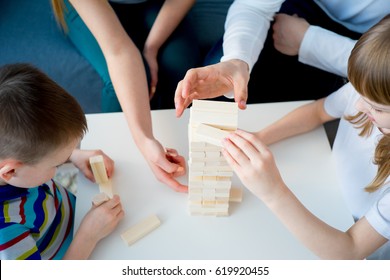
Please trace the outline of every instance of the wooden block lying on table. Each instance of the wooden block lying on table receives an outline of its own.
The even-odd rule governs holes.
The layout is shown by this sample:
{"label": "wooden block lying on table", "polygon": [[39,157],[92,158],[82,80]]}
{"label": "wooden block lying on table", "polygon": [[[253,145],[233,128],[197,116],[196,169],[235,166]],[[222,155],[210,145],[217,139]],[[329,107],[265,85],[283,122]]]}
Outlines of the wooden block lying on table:
{"label": "wooden block lying on table", "polygon": [[157,216],[156,215],[152,215],[134,225],[121,234],[121,237],[128,246],[129,246],[145,236],[152,231],[158,227],[161,223]]}
{"label": "wooden block lying on table", "polygon": [[230,194],[229,201],[232,202],[242,202],[242,198],[243,194],[242,188],[233,187],[232,186],[230,190]]}

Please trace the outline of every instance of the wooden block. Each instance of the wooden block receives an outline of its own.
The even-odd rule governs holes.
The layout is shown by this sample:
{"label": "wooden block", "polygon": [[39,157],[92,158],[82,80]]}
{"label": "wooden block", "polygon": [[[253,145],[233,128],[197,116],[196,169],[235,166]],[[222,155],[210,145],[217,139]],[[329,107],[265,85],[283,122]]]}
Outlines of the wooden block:
{"label": "wooden block", "polygon": [[203,124],[199,124],[199,125],[196,131],[197,136],[202,139],[206,142],[214,145],[222,147],[222,140],[227,137],[230,133],[230,132],[215,128],[211,126]]}
{"label": "wooden block", "polygon": [[98,155],[98,156],[91,157],[89,160],[93,174],[95,178],[96,183],[100,184],[108,181],[107,173],[105,167],[103,157],[102,155]]}
{"label": "wooden block", "polygon": [[221,152],[217,151],[209,151],[205,152],[205,157],[208,158],[220,158],[221,156]]}
{"label": "wooden block", "polygon": [[113,189],[112,183],[111,180],[106,181],[108,182],[101,183],[99,184],[99,188],[100,192],[106,193],[110,198],[112,198],[114,194]]}
{"label": "wooden block", "polygon": [[230,190],[230,194],[229,201],[232,202],[242,202],[243,193],[242,188],[232,187]]}
{"label": "wooden block", "polygon": [[191,109],[192,108],[197,109],[207,109],[215,111],[216,110],[225,111],[238,112],[238,104],[235,102],[214,101],[206,100],[193,100]]}
{"label": "wooden block", "polygon": [[217,116],[206,113],[207,114],[200,114],[195,116],[191,116],[190,118],[190,122],[207,124],[212,125],[221,129],[228,130],[234,130],[236,129],[238,124],[238,120],[236,116],[234,116],[228,115],[227,117],[221,116]]}
{"label": "wooden block", "polygon": [[152,215],[134,225],[121,234],[121,237],[128,246],[129,246],[145,236],[152,231],[162,224],[156,215]]}
{"label": "wooden block", "polygon": [[112,181],[108,178],[105,166],[103,157],[102,155],[98,155],[98,156],[91,157],[89,160],[94,177],[96,182],[99,186],[100,192],[104,192],[105,193],[111,198],[113,197],[113,190],[111,182]]}
{"label": "wooden block", "polygon": [[107,201],[110,199],[108,195],[106,193],[102,192],[101,192],[97,194],[92,198],[92,202],[94,206],[98,206]]}

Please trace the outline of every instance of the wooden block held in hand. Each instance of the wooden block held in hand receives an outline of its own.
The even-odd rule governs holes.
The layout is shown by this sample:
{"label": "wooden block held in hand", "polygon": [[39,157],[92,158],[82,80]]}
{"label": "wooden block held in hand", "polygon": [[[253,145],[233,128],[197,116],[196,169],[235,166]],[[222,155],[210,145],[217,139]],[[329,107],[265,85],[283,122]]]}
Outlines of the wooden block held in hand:
{"label": "wooden block held in hand", "polygon": [[99,156],[94,156],[89,159],[92,171],[96,182],[99,186],[100,192],[104,192],[105,193],[111,198],[113,197],[113,190],[111,182],[108,177],[107,174],[105,166],[103,156],[101,155],[97,155]]}
{"label": "wooden block held in hand", "polygon": [[95,178],[96,183],[100,184],[108,181],[108,179],[104,163],[103,156],[101,155],[96,156],[92,157],[89,159],[92,171]]}
{"label": "wooden block held in hand", "polygon": [[161,223],[157,216],[156,215],[152,215],[134,225],[121,234],[121,237],[128,246],[129,246],[145,236],[152,231],[158,227]]}
{"label": "wooden block held in hand", "polygon": [[97,194],[92,198],[92,202],[94,206],[98,206],[107,201],[110,199],[108,195],[106,193],[102,192]]}
{"label": "wooden block held in hand", "polygon": [[225,131],[208,125],[203,124],[199,124],[199,125],[196,130],[196,135],[197,135],[199,139],[201,139],[206,142],[217,146],[222,147],[222,140],[227,137],[230,133],[229,131]]}

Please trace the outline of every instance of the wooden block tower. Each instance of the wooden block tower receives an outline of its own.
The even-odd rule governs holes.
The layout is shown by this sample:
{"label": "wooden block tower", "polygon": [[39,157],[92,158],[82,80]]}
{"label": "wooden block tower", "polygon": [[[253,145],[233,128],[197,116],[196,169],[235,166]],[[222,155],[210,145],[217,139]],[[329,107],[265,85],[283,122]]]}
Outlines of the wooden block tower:
{"label": "wooden block tower", "polygon": [[189,211],[191,215],[201,215],[226,216],[230,213],[228,212],[231,186],[231,178],[233,175],[233,171],[221,153],[222,147],[221,141],[230,133],[237,129],[238,119],[238,107],[236,102],[228,102],[197,100],[193,100],[192,106],[190,110],[190,117],[188,129],[189,141],[189,178],[188,182],[189,188]]}

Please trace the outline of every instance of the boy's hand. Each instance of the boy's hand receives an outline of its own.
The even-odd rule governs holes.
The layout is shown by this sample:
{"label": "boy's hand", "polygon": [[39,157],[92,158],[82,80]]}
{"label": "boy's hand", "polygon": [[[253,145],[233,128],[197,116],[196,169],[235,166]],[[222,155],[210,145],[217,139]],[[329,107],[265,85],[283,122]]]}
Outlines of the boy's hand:
{"label": "boy's hand", "polygon": [[104,160],[105,165],[108,178],[112,176],[114,169],[114,161],[109,157],[102,151],[100,150],[85,150],[75,149],[72,154],[70,158],[71,161],[90,181],[95,182],[95,181],[89,162],[89,158],[98,155],[102,155]]}
{"label": "boy's hand", "polygon": [[120,221],[124,216],[124,213],[120,199],[118,195],[114,195],[113,198],[103,203],[98,206],[93,206],[81,222],[80,227],[77,234],[82,234],[89,239],[94,241],[96,243],[110,234],[117,226]]}

